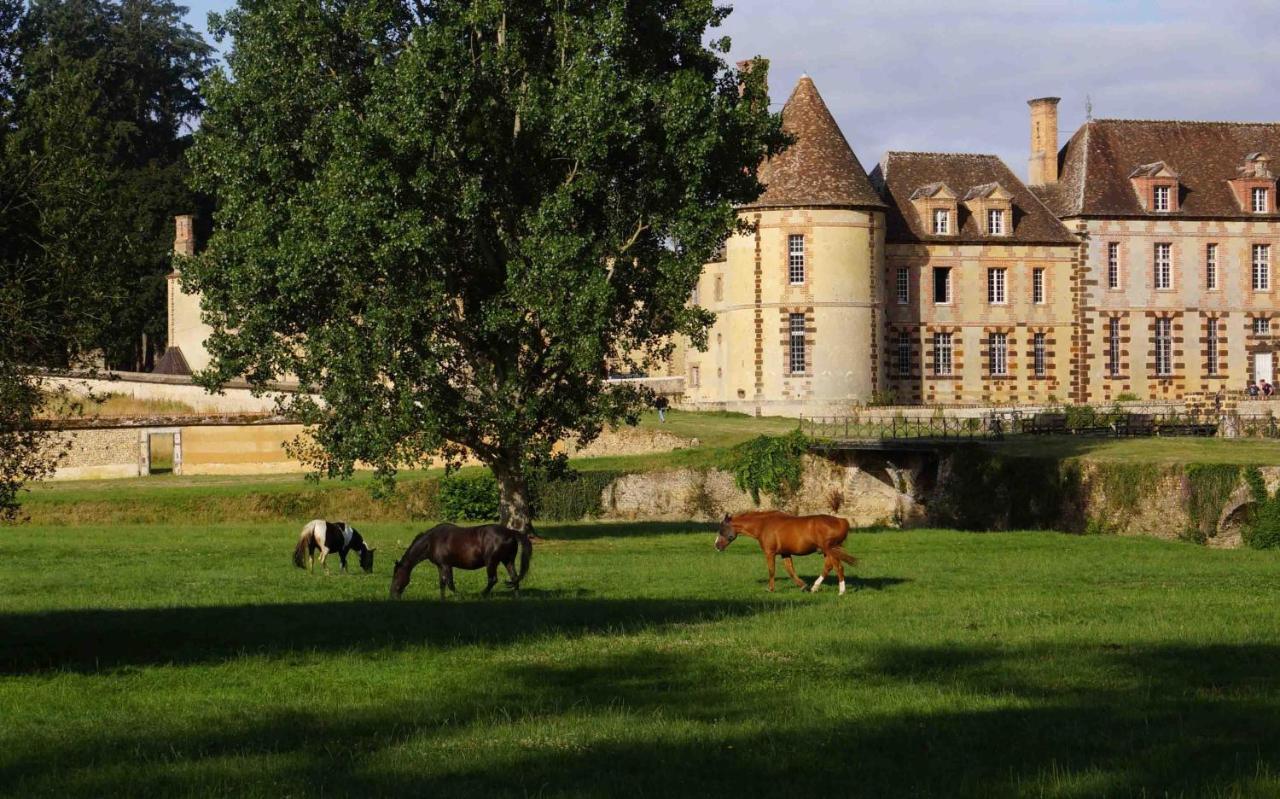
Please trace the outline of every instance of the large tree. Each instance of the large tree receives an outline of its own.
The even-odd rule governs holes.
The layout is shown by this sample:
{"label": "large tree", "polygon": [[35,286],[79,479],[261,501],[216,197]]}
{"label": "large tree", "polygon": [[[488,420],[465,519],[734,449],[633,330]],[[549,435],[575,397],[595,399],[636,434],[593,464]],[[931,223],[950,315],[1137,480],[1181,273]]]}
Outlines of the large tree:
{"label": "large tree", "polygon": [[391,476],[398,467],[473,453],[492,469],[500,485],[502,522],[521,529],[528,521],[527,476],[570,433],[589,440],[605,425],[633,416],[644,395],[606,386],[607,361],[661,359],[678,335],[703,343],[710,315],[687,302],[705,260],[738,225],[735,206],[759,195],[756,166],[784,143],[778,118],[768,112],[763,68],[736,72],[723,61],[729,42],[707,38],[730,11],[707,0],[367,0],[329,4],[303,0],[244,0],[217,23],[217,33],[234,41],[226,66],[205,85],[209,107],[192,153],[197,186],[217,198],[216,229],[205,253],[183,269],[190,288],[202,291],[215,363],[204,379],[213,385],[243,374],[259,386],[289,374],[302,386],[290,409],[316,429],[315,464],[328,476],[346,475],[361,461]]}
{"label": "large tree", "polygon": [[[22,174],[28,217],[21,226],[21,245],[36,259],[53,244],[78,250],[64,261],[69,268],[91,274],[97,288],[91,305],[69,310],[76,323],[96,322],[92,343],[113,367],[137,368],[147,360],[140,341],[146,333],[150,350],[162,344],[165,325],[165,275],[170,272],[173,212],[189,210],[198,203],[187,185],[185,151],[190,139],[186,131],[203,108],[197,89],[210,63],[210,46],[181,19],[186,9],[166,0],[33,0],[18,25],[13,137],[7,160]],[[51,340],[39,358],[57,366],[68,361],[75,343]],[[61,325],[53,333],[70,332]]]}

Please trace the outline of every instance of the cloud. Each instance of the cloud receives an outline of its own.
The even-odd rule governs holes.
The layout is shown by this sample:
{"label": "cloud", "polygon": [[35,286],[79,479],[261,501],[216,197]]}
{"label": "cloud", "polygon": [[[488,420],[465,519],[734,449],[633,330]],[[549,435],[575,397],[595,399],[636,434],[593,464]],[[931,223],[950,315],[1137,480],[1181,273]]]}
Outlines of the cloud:
{"label": "cloud", "polygon": [[1026,100],[1047,95],[1062,96],[1060,124],[1062,142],[1084,121],[1086,98],[1091,98],[1095,117],[1271,121],[1280,116],[1268,80],[1280,73],[1280,51],[1268,38],[1280,23],[1280,5],[1271,0],[1164,0],[1136,2],[1105,0],[981,3],[944,3],[927,0],[888,0],[851,2],[739,0],[723,31],[733,38],[733,58],[770,57],[773,98],[780,106],[803,71],[811,74],[862,162],[869,168],[888,150],[993,152],[1025,176],[1029,133]]}

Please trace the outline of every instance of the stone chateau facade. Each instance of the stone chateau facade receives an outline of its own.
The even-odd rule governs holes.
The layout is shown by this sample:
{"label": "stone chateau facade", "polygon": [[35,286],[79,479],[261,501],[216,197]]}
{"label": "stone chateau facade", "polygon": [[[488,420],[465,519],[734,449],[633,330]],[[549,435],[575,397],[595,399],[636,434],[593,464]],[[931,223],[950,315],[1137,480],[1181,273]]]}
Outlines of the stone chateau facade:
{"label": "stone chateau facade", "polygon": [[716,314],[706,353],[682,348],[669,367],[685,379],[684,401],[696,406],[782,414],[835,412],[874,401],[904,404],[1103,403],[1120,399],[1180,399],[1187,393],[1242,389],[1259,379],[1274,380],[1276,295],[1272,263],[1280,252],[1280,226],[1271,156],[1280,153],[1280,124],[1089,120],[1059,150],[1057,97],[1030,101],[1031,159],[1027,186],[996,155],[890,152],[868,175],[809,77],[800,79],[782,112],[784,127],[796,138],[792,148],[761,166],[765,194],[740,211],[755,230],[727,241],[720,259],[708,264],[692,300]]}
{"label": "stone chateau facade", "polygon": [[[1024,184],[996,155],[889,152],[869,174],[853,152],[810,77],[799,81],[781,113],[795,144],[762,166],[763,195],[739,211],[754,231],[728,239],[718,259],[706,265],[692,300],[716,314],[705,353],[679,346],[664,376],[683,378],[684,404],[768,414],[823,414],[870,403],[964,405],[1170,399],[1275,379],[1277,296],[1272,262],[1280,256],[1280,224],[1271,159],[1280,155],[1280,124],[1089,120],[1059,149],[1057,98],[1030,100],[1030,185]],[[186,375],[209,364],[198,296],[183,293],[176,270],[169,280],[169,349],[155,371]],[[186,256],[196,251],[191,217],[178,217],[174,250]]]}

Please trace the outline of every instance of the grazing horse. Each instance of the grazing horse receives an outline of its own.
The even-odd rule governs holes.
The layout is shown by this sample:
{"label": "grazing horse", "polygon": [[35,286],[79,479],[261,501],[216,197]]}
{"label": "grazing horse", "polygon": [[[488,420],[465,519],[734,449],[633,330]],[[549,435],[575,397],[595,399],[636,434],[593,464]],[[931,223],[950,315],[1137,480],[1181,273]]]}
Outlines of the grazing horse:
{"label": "grazing horse", "polygon": [[[509,574],[509,582],[518,598],[520,583],[528,572],[532,550],[532,542],[529,535],[494,524],[468,528],[445,523],[419,534],[407,548],[402,558],[396,562],[390,589],[391,599],[399,598],[410,581],[410,572],[422,560],[429,560],[438,567],[441,599],[445,599],[445,588],[456,592],[452,571],[454,567],[470,570],[486,567],[488,583],[483,592],[487,596],[497,581],[497,567],[501,563]],[[520,569],[517,575],[514,566],[518,548],[520,552]]]}
{"label": "grazing horse", "polygon": [[821,550],[824,555],[824,569],[810,589],[816,593],[832,567],[836,568],[839,580],[839,592],[842,596],[846,590],[844,564],[856,565],[858,561],[840,546],[846,539],[849,529],[848,520],[828,515],[796,516],[776,511],[747,512],[734,516],[726,515],[720,526],[715,545],[717,550],[722,551],[740,534],[755,538],[763,550],[769,575],[768,590],[774,592],[775,558],[782,555],[784,566],[793,581],[803,589],[807,585],[796,575],[791,556],[803,556]]}
{"label": "grazing horse", "polygon": [[344,522],[329,522],[322,519],[316,519],[306,524],[302,530],[293,557],[293,562],[297,567],[313,570],[315,552],[319,552],[319,564],[327,570],[326,559],[329,552],[336,551],[341,561],[341,571],[347,571],[347,555],[352,549],[359,553],[361,567],[367,573],[372,573],[375,548],[368,548],[362,537],[355,528]]}

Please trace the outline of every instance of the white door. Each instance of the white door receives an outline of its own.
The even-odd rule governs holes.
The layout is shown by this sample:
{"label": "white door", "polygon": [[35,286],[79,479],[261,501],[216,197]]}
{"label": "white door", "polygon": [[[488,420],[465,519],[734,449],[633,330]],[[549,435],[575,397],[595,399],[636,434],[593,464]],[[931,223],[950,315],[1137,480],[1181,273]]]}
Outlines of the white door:
{"label": "white door", "polygon": [[1265,380],[1268,382],[1274,382],[1273,377],[1273,353],[1258,353],[1254,355],[1255,363],[1255,382],[1259,380]]}

